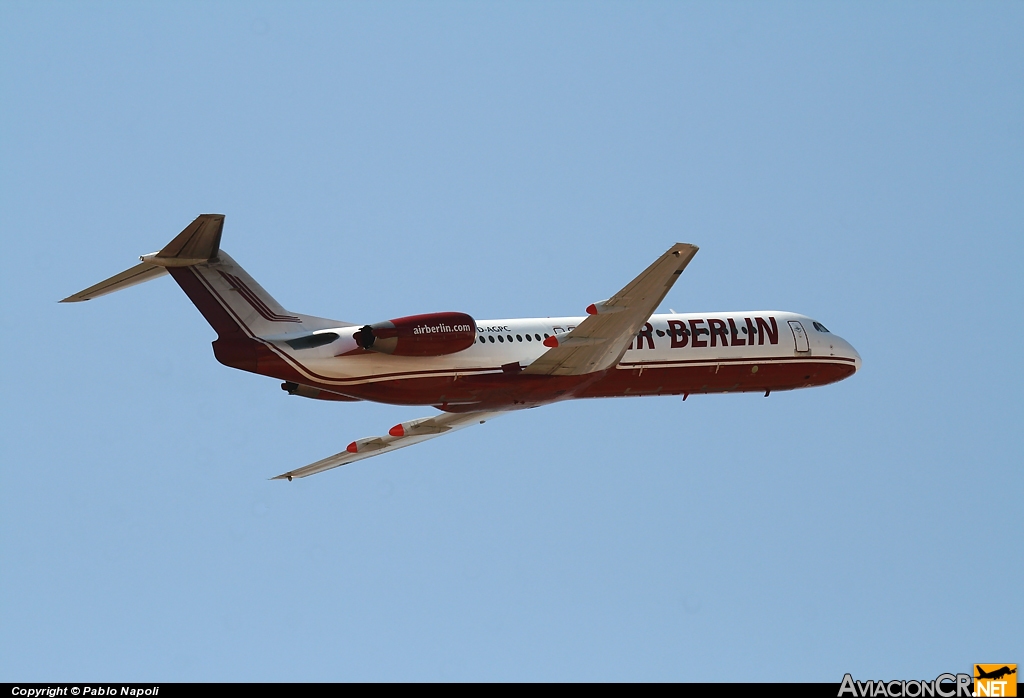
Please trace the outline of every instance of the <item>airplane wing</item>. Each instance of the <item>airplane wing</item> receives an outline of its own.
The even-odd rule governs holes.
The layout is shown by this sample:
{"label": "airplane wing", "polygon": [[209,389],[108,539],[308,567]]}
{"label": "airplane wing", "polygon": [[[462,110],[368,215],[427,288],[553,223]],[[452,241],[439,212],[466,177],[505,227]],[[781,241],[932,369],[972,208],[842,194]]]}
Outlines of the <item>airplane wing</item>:
{"label": "airplane wing", "polygon": [[294,478],[301,478],[360,460],[392,451],[408,446],[479,423],[480,424],[506,412],[445,413],[401,423],[392,428],[387,435],[363,438],[352,442],[345,451],[300,468],[282,474],[271,479],[285,479],[290,481]]}
{"label": "airplane wing", "polygon": [[593,304],[586,309],[590,316],[570,332],[544,341],[553,347],[524,369],[523,373],[538,375],[580,375],[603,370],[616,365],[631,344],[638,331],[643,327],[698,250],[694,245],[677,243],[626,286],[608,300]]}

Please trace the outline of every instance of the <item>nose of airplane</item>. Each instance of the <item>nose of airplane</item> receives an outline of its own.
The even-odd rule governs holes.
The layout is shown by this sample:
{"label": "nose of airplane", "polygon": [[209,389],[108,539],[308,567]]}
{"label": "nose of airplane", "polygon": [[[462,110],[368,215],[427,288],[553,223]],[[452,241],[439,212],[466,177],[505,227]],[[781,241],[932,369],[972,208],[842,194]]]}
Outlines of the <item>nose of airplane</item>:
{"label": "nose of airplane", "polygon": [[836,349],[838,354],[844,357],[853,359],[854,361],[855,371],[859,371],[862,363],[861,357],[854,347],[846,340],[840,337],[834,337],[838,342]]}

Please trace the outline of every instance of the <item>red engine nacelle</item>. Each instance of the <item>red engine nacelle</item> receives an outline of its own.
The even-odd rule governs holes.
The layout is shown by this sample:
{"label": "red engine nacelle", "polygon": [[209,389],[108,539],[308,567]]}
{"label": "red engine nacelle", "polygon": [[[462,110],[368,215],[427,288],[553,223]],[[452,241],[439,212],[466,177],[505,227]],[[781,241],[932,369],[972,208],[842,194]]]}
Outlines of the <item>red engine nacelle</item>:
{"label": "red engine nacelle", "polygon": [[476,339],[476,323],[472,317],[463,313],[447,312],[410,316],[365,326],[355,333],[354,338],[361,348],[373,351],[401,356],[438,356],[454,353],[472,346]]}

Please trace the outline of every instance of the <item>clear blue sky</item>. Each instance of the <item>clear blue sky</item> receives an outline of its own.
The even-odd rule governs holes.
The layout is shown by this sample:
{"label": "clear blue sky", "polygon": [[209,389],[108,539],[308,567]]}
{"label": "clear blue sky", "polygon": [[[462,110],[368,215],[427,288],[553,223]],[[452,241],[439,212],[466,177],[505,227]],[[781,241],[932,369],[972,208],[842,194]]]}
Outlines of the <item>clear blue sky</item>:
{"label": "clear blue sky", "polygon": [[[1024,256],[1024,6],[1020,3],[5,3],[0,4],[0,298],[4,320],[0,484],[0,680],[326,680],[375,679],[812,680],[926,678],[981,662],[1024,662],[1022,572],[1022,267]],[[362,323],[445,309],[485,318],[571,314],[615,291],[675,241],[698,243],[700,252],[664,303],[680,312],[770,308],[809,313],[852,342],[864,357],[863,372],[837,385],[792,393],[580,401],[512,415],[450,437],[289,484],[266,478],[341,450],[348,442],[433,410],[365,404],[332,404],[286,396],[274,380],[229,370],[212,358],[213,332],[169,278],[81,305],[55,302],[134,263],[205,211],[227,214],[223,246],[290,309]]]}

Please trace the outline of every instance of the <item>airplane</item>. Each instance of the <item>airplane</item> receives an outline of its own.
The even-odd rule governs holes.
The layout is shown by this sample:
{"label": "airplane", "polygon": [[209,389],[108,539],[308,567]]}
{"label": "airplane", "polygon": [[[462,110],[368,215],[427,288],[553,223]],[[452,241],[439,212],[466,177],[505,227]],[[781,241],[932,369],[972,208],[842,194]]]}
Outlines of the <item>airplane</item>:
{"label": "airplane", "polygon": [[1005,676],[1016,673],[1016,668],[1011,669],[1010,667],[1005,665],[998,669],[988,672],[982,670],[978,664],[976,667],[977,679],[990,679],[997,680],[1002,678]]}
{"label": "airplane", "polygon": [[141,256],[138,265],[60,301],[82,302],[169,274],[218,334],[212,345],[216,359],[226,366],[282,380],[286,393],[314,399],[343,402],[369,401],[401,405],[425,405],[437,408],[440,414],[400,423],[383,435],[356,439],[342,452],[271,478],[290,481],[428,440],[518,410],[571,399],[613,397],[694,394],[779,391],[830,384],[849,377],[860,368],[861,358],[852,345],[806,315],[776,311],[653,314],[698,250],[696,246],[677,242],[616,294],[587,306],[585,316],[478,320],[462,312],[437,312],[360,325],[287,311],[220,247],[224,221],[223,214],[202,214],[159,251]]}

